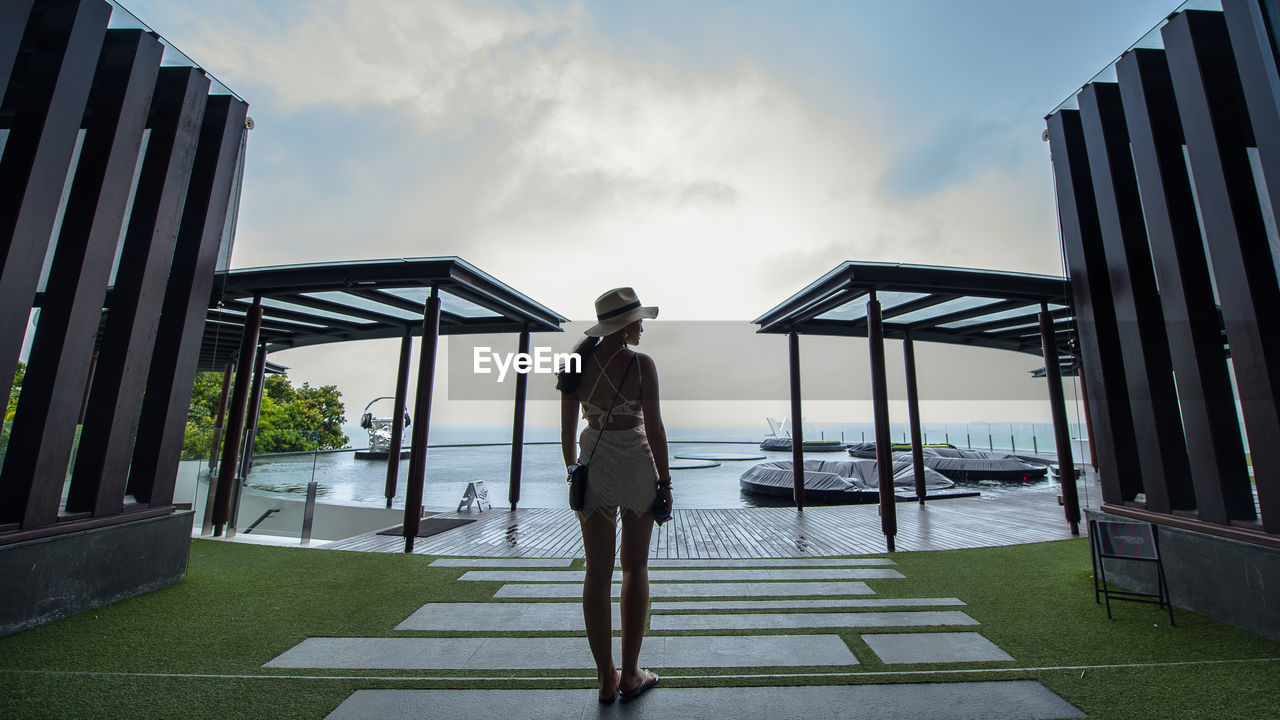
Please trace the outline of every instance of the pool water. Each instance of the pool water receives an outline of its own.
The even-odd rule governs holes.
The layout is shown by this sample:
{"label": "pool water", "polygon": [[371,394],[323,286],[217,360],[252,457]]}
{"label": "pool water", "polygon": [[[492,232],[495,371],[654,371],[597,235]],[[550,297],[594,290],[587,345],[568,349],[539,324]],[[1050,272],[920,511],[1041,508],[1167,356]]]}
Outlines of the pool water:
{"label": "pool water", "polygon": [[[248,484],[257,491],[302,498],[313,475],[318,484],[318,499],[331,504],[376,507],[385,507],[386,460],[357,460],[352,451],[261,456],[255,458]],[[765,460],[722,461],[717,467],[671,470],[676,507],[705,509],[774,506],[784,503],[741,492],[738,480],[740,475],[757,462],[791,459],[791,453],[758,451],[754,443],[671,443],[669,455],[699,454],[767,456]],[[433,509],[456,509],[470,481],[483,481],[495,507],[507,507],[510,475],[510,445],[430,447],[427,456],[422,504]],[[568,505],[564,466],[558,443],[526,444],[523,451],[519,506],[527,508],[560,508]],[[1046,486],[1048,479],[1032,483],[1016,484],[987,482],[964,485],[988,495],[1015,492],[1025,488]],[[403,507],[409,460],[400,460],[394,507]],[[807,458],[847,459],[845,453],[807,454]]]}

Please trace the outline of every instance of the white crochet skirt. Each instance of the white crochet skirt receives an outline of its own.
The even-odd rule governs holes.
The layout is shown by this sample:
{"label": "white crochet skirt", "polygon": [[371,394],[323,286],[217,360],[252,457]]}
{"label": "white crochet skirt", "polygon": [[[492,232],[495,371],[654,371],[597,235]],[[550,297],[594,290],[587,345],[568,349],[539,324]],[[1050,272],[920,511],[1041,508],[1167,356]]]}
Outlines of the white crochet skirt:
{"label": "white crochet skirt", "polygon": [[[639,514],[649,512],[656,497],[657,470],[643,425],[634,428],[600,431],[589,426],[582,431],[579,440],[579,462],[588,462],[589,472],[584,509],[578,513],[580,518],[592,513],[602,513],[616,517],[619,510]],[[599,445],[592,454],[598,436]]]}

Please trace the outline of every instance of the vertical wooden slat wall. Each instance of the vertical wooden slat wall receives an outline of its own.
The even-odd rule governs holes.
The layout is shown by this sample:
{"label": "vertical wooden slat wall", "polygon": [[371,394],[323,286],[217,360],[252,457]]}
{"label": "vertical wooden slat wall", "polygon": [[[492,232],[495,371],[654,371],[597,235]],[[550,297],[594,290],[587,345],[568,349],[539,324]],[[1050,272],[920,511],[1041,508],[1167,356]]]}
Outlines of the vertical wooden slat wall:
{"label": "vertical wooden slat wall", "polygon": [[[179,450],[219,246],[223,243],[244,135],[247,104],[229,95],[208,96],[210,81],[198,67],[160,67],[163,44],[154,34],[142,30],[107,29],[112,7],[101,0],[15,0],[0,7],[0,125],[8,133],[0,163],[0,308],[0,377],[11,378],[19,359],[32,309],[39,308],[23,386],[0,471],[0,545],[171,513]],[[108,286],[117,249],[120,257],[113,288]],[[43,289],[39,285],[47,254],[51,261]],[[65,193],[67,209],[59,225],[58,206]],[[98,333],[104,309],[109,317]]]}
{"label": "vertical wooden slat wall", "polygon": [[[1190,10],[1173,15],[1161,30],[1165,49],[1132,49],[1117,62],[1117,83],[1092,82],[1078,94],[1080,110],[1060,109],[1047,118],[1065,254],[1069,267],[1098,449],[1105,510],[1273,545],[1280,534],[1280,314],[1280,277],[1264,219],[1280,192],[1280,105],[1277,48],[1265,0],[1223,0],[1223,12]],[[1256,505],[1246,468],[1241,433],[1246,433],[1254,472]],[[1242,412],[1237,414],[1229,381],[1232,369]]]}

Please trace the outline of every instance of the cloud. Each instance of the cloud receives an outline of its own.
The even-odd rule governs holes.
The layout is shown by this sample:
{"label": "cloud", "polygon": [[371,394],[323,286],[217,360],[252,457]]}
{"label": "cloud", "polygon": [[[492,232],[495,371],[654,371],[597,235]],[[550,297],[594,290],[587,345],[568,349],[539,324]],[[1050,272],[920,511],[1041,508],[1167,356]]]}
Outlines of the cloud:
{"label": "cloud", "polygon": [[[187,45],[223,79],[254,100],[260,128],[252,137],[235,265],[457,254],[571,319],[589,318],[594,297],[612,285],[633,285],[646,303],[660,304],[665,319],[750,320],[844,260],[948,264],[1055,273],[1059,266],[1047,153],[952,152],[930,179],[928,152],[913,147],[904,131],[858,115],[857,108],[883,101],[873,96],[836,104],[804,93],[849,93],[858,80],[833,76],[801,88],[787,83],[766,57],[696,67],[658,46],[652,54],[612,52],[607,38],[594,37],[587,6],[391,0],[326,0],[285,5],[266,18],[247,1],[201,8]],[[903,172],[912,176],[911,193],[902,190]]]}
{"label": "cloud", "polygon": [[[579,8],[553,6],[534,9],[466,4],[337,0],[295,7],[279,25],[227,27],[238,14],[209,24],[200,46],[226,64],[225,75],[268,89],[271,104],[297,117],[340,110],[407,114],[402,136],[382,140],[400,146],[347,169],[371,179],[351,192],[351,206],[325,208],[325,224],[367,237],[370,220],[378,234],[357,244],[321,243],[336,260],[353,251],[371,256],[460,253],[551,305],[582,302],[542,288],[547,268],[571,257],[584,276],[623,277],[621,260],[635,280],[671,293],[684,315],[751,312],[844,259],[953,262],[974,256],[970,241],[1010,249],[1016,264],[1028,269],[1018,248],[1039,234],[1046,248],[1056,247],[1039,216],[1019,210],[1035,205],[1020,176],[1009,182],[1007,170],[971,171],[927,195],[904,199],[893,192],[891,147],[902,147],[901,139],[876,136],[855,117],[834,115],[770,75],[766,60],[709,72],[684,67],[661,54],[644,60],[607,54],[607,44],[591,41]],[[419,160],[419,177],[393,172],[402,181],[379,208],[378,168],[399,158]],[[420,146],[443,139],[459,143],[462,160],[437,169]],[[711,288],[738,279],[740,303],[717,307]],[[316,231],[309,238],[273,236],[273,247],[314,253]]]}

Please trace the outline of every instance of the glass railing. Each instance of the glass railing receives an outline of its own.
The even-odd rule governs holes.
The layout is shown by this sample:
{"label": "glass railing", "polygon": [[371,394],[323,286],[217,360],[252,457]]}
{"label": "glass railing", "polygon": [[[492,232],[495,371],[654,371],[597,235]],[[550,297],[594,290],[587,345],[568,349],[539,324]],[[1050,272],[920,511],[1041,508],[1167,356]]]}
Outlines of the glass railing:
{"label": "glass railing", "polygon": [[1222,11],[1221,0],[1188,0],[1164,18],[1138,40],[1127,48],[1085,83],[1075,90],[1064,100],[1045,116],[1050,116],[1064,109],[1078,109],[1077,95],[1085,87],[1094,82],[1117,82],[1116,63],[1127,53],[1135,48],[1164,49],[1161,31],[1173,15],[1186,10],[1207,10]]}
{"label": "glass railing", "polygon": [[107,26],[113,29],[142,29],[155,35],[165,47],[161,63],[164,66],[190,66],[200,68],[211,81],[210,93],[215,94],[229,94],[244,102],[245,100],[192,58],[118,2],[114,0],[107,0],[112,7],[112,13]]}

